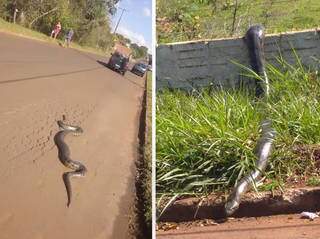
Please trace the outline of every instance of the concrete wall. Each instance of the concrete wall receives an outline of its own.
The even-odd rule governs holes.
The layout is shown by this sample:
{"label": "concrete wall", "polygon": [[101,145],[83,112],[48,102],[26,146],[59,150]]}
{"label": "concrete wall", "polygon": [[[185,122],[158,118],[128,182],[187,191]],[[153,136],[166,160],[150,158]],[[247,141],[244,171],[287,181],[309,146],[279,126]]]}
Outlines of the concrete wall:
{"label": "concrete wall", "polygon": [[[245,83],[251,82],[243,76],[244,70],[232,62],[233,61],[249,67],[248,51],[245,42],[241,37],[236,39],[222,39],[206,41],[200,41],[159,45],[156,51],[156,85],[157,89],[161,89],[165,87],[188,89],[196,88],[204,86],[213,85],[230,88],[239,86],[240,82]],[[267,35],[265,39],[265,57],[266,62],[277,66],[276,59],[280,52],[284,59],[293,65],[297,61],[292,49],[294,48],[302,63],[307,66],[319,68],[320,63],[312,58],[315,57],[320,60],[320,31],[314,30],[288,33],[277,35]]]}

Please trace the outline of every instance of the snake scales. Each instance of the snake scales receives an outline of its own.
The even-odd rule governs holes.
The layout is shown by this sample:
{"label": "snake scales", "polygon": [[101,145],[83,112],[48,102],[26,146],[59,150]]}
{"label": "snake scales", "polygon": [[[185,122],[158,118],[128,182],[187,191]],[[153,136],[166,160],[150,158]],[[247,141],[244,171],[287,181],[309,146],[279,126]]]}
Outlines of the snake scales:
{"label": "snake scales", "polygon": [[252,69],[259,77],[260,78],[256,78],[256,83],[255,81],[256,89],[256,96],[259,97],[264,96],[262,95],[268,96],[269,94],[269,81],[266,72],[265,68],[264,49],[264,37],[265,39],[264,31],[264,27],[260,25],[256,25],[251,27],[250,27],[246,34],[244,38],[248,49],[250,61],[250,64]]}
{"label": "snake scales", "polygon": [[268,156],[270,155],[273,141],[276,135],[276,131],[271,127],[271,120],[264,120],[261,125],[262,133],[257,143],[255,150],[256,157],[258,158],[256,162],[256,168],[247,175],[240,180],[235,187],[229,196],[225,205],[225,211],[227,216],[232,215],[239,207],[242,195],[248,190],[250,186],[254,185],[264,171],[267,165],[268,161]]}
{"label": "snake scales", "polygon": [[87,170],[85,166],[79,162],[75,161],[70,158],[70,150],[68,146],[64,141],[64,139],[67,135],[71,133],[75,135],[77,135],[83,133],[82,127],[68,125],[63,122],[59,120],[57,123],[60,129],[60,131],[55,135],[54,140],[55,143],[58,149],[58,155],[59,159],[61,162],[63,164],[67,167],[74,170],[75,171],[65,172],[63,175],[63,180],[66,188],[68,200],[67,205],[67,207],[69,207],[71,202],[72,195],[72,191],[70,179],[73,177],[82,177],[86,174]]}
{"label": "snake scales", "polygon": [[[268,156],[271,154],[272,144],[276,135],[276,131],[272,127],[272,120],[264,120],[261,124],[262,133],[257,143],[255,150],[255,154],[257,158],[255,169],[251,171],[248,175],[244,176],[237,184],[229,196],[225,205],[225,212],[227,216],[232,215],[239,207],[241,201],[241,197],[251,186],[255,184],[265,170],[268,162]],[[256,96],[259,97],[264,95],[266,100],[268,100],[269,92],[269,81],[266,72],[264,64],[265,63],[263,50],[264,46],[264,30],[263,26],[257,25],[249,28],[246,34],[245,39],[248,47],[250,60],[250,64],[253,71],[258,75],[259,79],[256,80]]]}

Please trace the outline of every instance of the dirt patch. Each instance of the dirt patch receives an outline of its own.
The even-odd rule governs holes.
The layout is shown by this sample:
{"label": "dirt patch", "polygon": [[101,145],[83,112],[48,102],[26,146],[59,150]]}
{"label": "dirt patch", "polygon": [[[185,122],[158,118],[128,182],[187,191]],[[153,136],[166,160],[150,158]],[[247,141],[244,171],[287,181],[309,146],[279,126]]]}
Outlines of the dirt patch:
{"label": "dirt patch", "polygon": [[275,238],[290,239],[295,239],[300,238],[309,239],[318,238],[319,232],[320,232],[318,219],[311,221],[307,219],[302,219],[299,214],[291,214],[289,215],[282,215],[262,217],[238,218],[231,219],[222,223],[211,220],[200,220],[192,222],[182,223],[159,223],[157,230],[157,238],[177,238],[190,239],[194,238],[199,239],[205,238],[232,239],[244,238],[259,239],[271,239]]}
{"label": "dirt patch", "polygon": [[[320,209],[320,203],[319,199],[320,195],[320,187],[313,187],[307,188],[299,188],[289,189],[284,192],[278,191],[273,193],[269,192],[251,193],[246,194],[243,199],[237,212],[232,217],[240,218],[241,217],[255,217],[281,214],[296,213],[306,210],[313,211]],[[187,198],[176,201],[163,213],[159,220],[162,222],[177,222],[190,221],[202,219],[213,219],[218,220],[226,217],[224,211],[225,197],[216,198],[218,197],[214,195],[203,198]]]}

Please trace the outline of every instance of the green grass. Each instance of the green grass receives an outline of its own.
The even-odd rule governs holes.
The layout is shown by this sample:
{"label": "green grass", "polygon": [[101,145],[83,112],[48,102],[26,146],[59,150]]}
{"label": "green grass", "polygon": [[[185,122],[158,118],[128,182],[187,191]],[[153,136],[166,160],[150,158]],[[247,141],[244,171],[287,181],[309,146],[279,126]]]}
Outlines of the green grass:
{"label": "green grass", "polygon": [[271,83],[271,92],[268,100],[255,98],[251,92],[243,90],[217,91],[212,92],[207,89],[190,93],[166,90],[157,94],[156,122],[157,128],[157,156],[156,166],[157,172],[157,196],[185,194],[203,194],[220,191],[225,191],[234,186],[240,178],[254,168],[255,161],[254,148],[259,136],[259,123],[266,118],[272,119],[277,135],[274,145],[274,149],[265,174],[266,179],[261,187],[262,190],[271,190],[285,186],[289,186],[297,180],[304,185],[318,183],[314,181],[307,182],[308,178],[319,176],[311,148],[320,148],[320,79],[320,75],[316,72],[306,70],[299,64],[293,67],[281,61],[281,70],[268,65],[268,73]]}
{"label": "green grass", "polygon": [[152,224],[152,72],[148,71],[147,76],[147,97],[146,120],[146,140],[144,150],[144,158],[146,162],[146,166],[145,173],[146,175],[144,185],[145,191],[144,189],[145,194],[144,199],[145,197],[145,215],[147,227],[151,230]]}
{"label": "green grass", "polygon": [[233,17],[235,6],[232,1],[219,0],[215,1],[203,0],[174,0],[170,1],[162,0],[157,0],[157,37],[159,43],[163,43],[201,39],[209,39],[221,37],[239,36],[243,36],[249,25],[256,24],[263,24],[266,28],[267,33],[272,33],[318,27],[320,16],[320,1],[316,0],[272,0],[268,1],[262,0],[239,0],[239,5],[236,16],[235,27],[235,31],[232,33]]}
{"label": "green grass", "polygon": [[[44,34],[16,24],[10,23],[0,18],[0,31],[9,33],[28,38],[47,42],[48,43],[55,44],[59,43],[62,44],[64,43],[64,39],[60,40],[61,39],[55,40]],[[107,54],[106,53],[98,49],[92,48],[93,47],[82,46],[76,43],[71,43],[71,48],[77,49],[83,51],[89,52],[105,56]]]}
{"label": "green grass", "polygon": [[308,177],[307,185],[310,186],[319,186],[320,184],[320,179],[317,177],[313,176],[309,178]]}
{"label": "green grass", "polygon": [[146,76],[146,86],[145,93],[143,97],[143,106],[140,117],[141,117],[140,127],[145,127],[140,129],[139,133],[140,145],[139,151],[140,155],[139,159],[136,165],[137,166],[136,189],[137,198],[136,207],[136,226],[138,226],[135,230],[136,234],[136,238],[151,238],[152,234],[152,75],[149,71]]}

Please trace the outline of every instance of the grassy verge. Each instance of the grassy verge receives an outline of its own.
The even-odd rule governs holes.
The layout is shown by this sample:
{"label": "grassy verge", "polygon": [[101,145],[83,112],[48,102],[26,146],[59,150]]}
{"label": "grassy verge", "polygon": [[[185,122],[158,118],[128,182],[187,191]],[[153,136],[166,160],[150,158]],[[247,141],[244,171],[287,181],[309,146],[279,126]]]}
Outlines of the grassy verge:
{"label": "grassy verge", "polygon": [[[0,31],[9,33],[28,38],[48,42],[46,43],[57,44],[63,44],[65,40],[55,40],[44,34],[24,27],[17,24],[10,23],[0,18]],[[105,56],[107,54],[101,50],[95,49],[91,47],[82,46],[76,43],[71,43],[71,48],[92,53],[101,55]]]}
{"label": "grassy verge", "polygon": [[138,227],[135,231],[136,231],[136,238],[142,238],[140,239],[148,238],[152,238],[152,75],[149,71],[146,76],[145,87],[145,91],[143,96],[142,107],[140,115],[139,143],[140,144],[139,151],[139,159],[136,165],[137,169],[136,188],[136,193],[137,197],[136,204],[136,220]]}
{"label": "grassy verge", "polygon": [[282,61],[280,70],[268,65],[268,73],[271,83],[271,94],[268,100],[254,98],[251,92],[243,90],[235,91],[216,91],[204,90],[188,94],[180,91],[165,91],[157,94],[156,122],[157,126],[157,198],[165,195],[202,194],[227,190],[231,187],[244,175],[254,168],[255,161],[254,148],[259,136],[259,125],[262,119],[268,118],[273,120],[273,125],[278,133],[274,145],[274,151],[269,161],[269,165],[264,175],[265,179],[260,190],[271,190],[290,186],[317,185],[320,165],[320,75],[316,72],[306,70],[299,64],[291,66]]}
{"label": "grassy verge", "polygon": [[144,214],[148,230],[151,232],[152,222],[152,72],[148,71],[147,76],[147,95],[146,122],[146,140],[144,150],[145,167],[144,194],[144,204],[145,202],[144,209],[145,207]]}
{"label": "grassy verge", "polygon": [[268,1],[262,0],[238,0],[238,5],[233,1],[218,0],[214,1],[202,0],[174,0],[170,1],[162,0],[157,0],[157,37],[159,43],[163,43],[201,39],[210,39],[219,37],[242,36],[251,24],[262,24],[266,27],[267,33],[272,33],[309,28],[314,28],[319,26],[320,10],[320,2],[317,0],[272,0]]}

